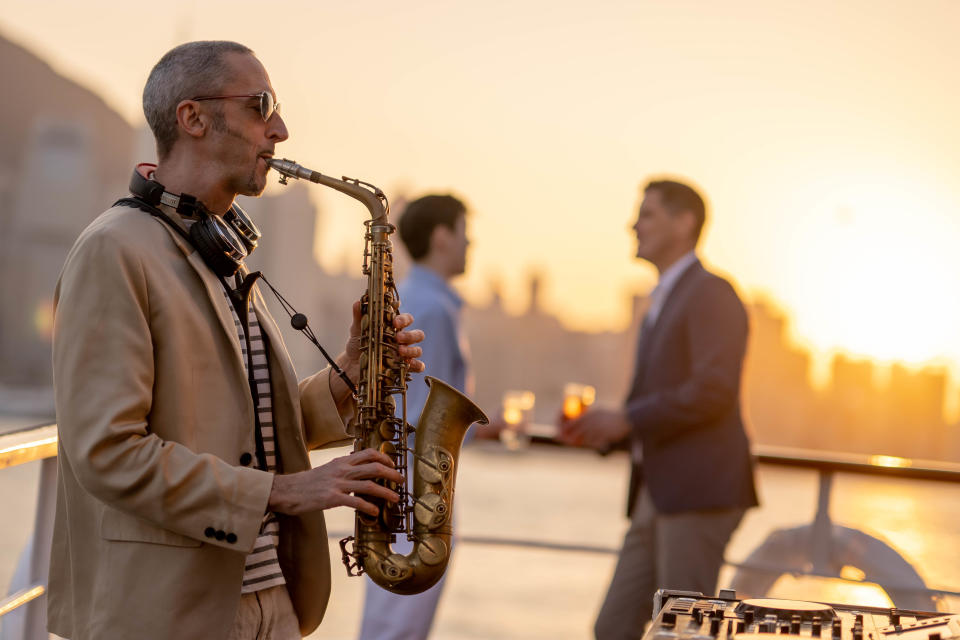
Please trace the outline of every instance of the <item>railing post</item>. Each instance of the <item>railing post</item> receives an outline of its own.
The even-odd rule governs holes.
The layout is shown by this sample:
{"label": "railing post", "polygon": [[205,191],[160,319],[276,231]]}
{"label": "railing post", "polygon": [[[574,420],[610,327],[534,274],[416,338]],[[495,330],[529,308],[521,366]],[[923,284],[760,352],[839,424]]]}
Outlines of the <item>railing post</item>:
{"label": "railing post", "polygon": [[821,469],[819,473],[819,493],[817,510],[812,527],[811,538],[811,556],[814,573],[822,575],[832,575],[833,538],[833,528],[829,512],[833,475],[832,471]]}
{"label": "railing post", "polygon": [[[57,459],[54,457],[41,460],[41,468],[34,531],[31,543],[31,551],[29,573],[30,584],[47,585],[50,562],[51,547],[56,504],[57,484]],[[47,598],[45,594],[26,605],[26,616],[24,640],[46,640],[50,637],[46,629],[47,607]]]}

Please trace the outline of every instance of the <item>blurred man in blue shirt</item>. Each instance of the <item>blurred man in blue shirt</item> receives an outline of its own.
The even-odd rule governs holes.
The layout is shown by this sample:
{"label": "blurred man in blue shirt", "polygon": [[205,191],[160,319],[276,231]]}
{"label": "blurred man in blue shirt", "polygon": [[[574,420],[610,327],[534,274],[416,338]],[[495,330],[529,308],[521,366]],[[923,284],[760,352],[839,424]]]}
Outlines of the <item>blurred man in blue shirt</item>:
{"label": "blurred man in blue shirt", "polygon": [[[468,395],[473,391],[469,368],[469,349],[460,325],[462,299],[449,283],[451,279],[464,273],[469,242],[466,230],[466,206],[452,195],[428,195],[409,203],[399,222],[399,235],[414,262],[407,277],[398,285],[402,312],[414,314],[416,328],[424,331],[427,337],[421,344],[423,353],[420,359],[426,364],[426,374],[440,379]],[[367,582],[360,640],[421,640],[428,637],[445,580],[441,579],[435,586],[417,595],[397,595],[383,589],[371,581]],[[429,391],[421,373],[413,373],[407,391],[407,420],[416,425]],[[474,437],[496,437],[498,426],[493,424],[486,427],[475,425],[467,432],[466,441]],[[391,548],[404,555],[410,551],[410,542],[399,539]]]}

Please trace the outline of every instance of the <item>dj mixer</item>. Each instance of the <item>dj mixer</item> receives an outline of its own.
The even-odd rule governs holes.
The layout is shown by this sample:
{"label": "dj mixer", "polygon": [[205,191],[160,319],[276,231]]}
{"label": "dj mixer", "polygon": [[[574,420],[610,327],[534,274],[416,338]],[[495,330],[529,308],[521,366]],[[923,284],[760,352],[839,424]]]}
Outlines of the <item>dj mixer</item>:
{"label": "dj mixer", "polygon": [[827,640],[946,640],[960,637],[960,615],[923,611],[776,599],[738,599],[733,590],[720,590],[718,597],[707,597],[700,593],[660,589],[654,598],[654,618],[643,640],[790,640],[794,637]]}

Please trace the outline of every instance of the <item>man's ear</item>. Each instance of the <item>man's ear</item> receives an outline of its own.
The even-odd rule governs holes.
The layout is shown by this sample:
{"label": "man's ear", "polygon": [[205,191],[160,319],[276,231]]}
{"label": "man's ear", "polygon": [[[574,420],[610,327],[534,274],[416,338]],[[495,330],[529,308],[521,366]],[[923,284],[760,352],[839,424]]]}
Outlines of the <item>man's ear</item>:
{"label": "man's ear", "polygon": [[694,232],[697,222],[695,214],[690,209],[684,209],[679,211],[675,214],[681,233],[684,237],[691,238],[695,236]]}
{"label": "man's ear", "polygon": [[199,104],[195,101],[189,100],[184,100],[177,105],[176,114],[179,127],[185,134],[191,137],[198,138],[203,137],[209,125],[209,116],[200,112]]}
{"label": "man's ear", "polygon": [[437,224],[432,230],[429,243],[429,249],[428,253],[444,252],[449,245],[452,234],[451,230],[443,224]]}

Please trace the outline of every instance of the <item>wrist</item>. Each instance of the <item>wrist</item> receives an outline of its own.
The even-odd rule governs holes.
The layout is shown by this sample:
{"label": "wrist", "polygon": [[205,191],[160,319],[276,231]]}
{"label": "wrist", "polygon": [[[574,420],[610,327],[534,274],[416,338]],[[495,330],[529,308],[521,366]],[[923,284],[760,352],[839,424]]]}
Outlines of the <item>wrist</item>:
{"label": "wrist", "polygon": [[275,474],[273,480],[267,506],[269,511],[279,513],[287,513],[287,509],[289,504],[287,486],[287,477],[279,474]]}

